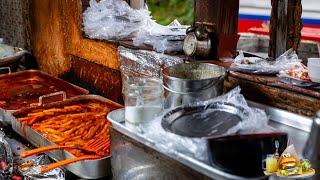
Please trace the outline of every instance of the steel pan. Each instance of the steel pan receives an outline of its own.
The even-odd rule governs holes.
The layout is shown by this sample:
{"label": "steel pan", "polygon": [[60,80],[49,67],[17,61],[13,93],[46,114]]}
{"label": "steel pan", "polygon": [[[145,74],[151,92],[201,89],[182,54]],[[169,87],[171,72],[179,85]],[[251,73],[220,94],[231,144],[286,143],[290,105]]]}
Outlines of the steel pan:
{"label": "steel pan", "polygon": [[[123,106],[97,95],[83,95],[68,99],[64,101],[47,104],[38,107],[34,107],[23,109],[14,113],[14,114],[7,113],[7,118],[9,117],[11,121],[13,130],[16,132],[32,144],[37,147],[56,145],[39,133],[34,130],[30,127],[21,123],[21,122],[17,120],[18,117],[22,117],[32,111],[32,110],[45,109],[64,106],[68,105],[72,105],[84,102],[97,102],[108,106],[112,111]],[[66,169],[73,173],[81,178],[88,179],[95,179],[105,177],[110,175],[111,173],[110,157],[105,157],[100,159],[94,160],[87,160],[74,163],[66,166]],[[66,151],[62,150],[56,150],[45,153],[49,156],[56,161],[59,161],[75,157],[70,153]]]}

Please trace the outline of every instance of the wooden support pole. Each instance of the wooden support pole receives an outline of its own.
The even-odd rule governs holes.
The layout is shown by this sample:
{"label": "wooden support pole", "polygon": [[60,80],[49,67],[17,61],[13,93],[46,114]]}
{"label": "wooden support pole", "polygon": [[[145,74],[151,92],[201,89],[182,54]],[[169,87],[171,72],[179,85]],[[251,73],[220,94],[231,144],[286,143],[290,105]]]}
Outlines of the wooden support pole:
{"label": "wooden support pole", "polygon": [[271,18],[270,27],[270,33],[269,52],[269,56],[275,58],[277,57],[290,48],[297,50],[299,46],[301,34],[302,25],[301,20],[302,9],[301,0],[271,0],[272,6]]}
{"label": "wooden support pole", "polygon": [[195,14],[194,20],[195,24],[200,23],[210,24],[212,25],[209,29],[211,28],[216,37],[216,38],[212,40],[214,45],[212,45],[213,53],[209,58],[214,59],[230,58],[236,55],[236,48],[239,36],[238,35],[238,28],[239,6],[239,0],[194,0]]}

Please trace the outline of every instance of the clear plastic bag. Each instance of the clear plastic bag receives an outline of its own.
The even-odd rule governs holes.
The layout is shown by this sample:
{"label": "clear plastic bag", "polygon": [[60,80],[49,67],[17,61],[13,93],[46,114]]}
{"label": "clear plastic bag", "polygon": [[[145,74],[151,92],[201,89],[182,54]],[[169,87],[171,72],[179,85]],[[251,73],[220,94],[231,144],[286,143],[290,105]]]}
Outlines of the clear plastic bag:
{"label": "clear plastic bag", "polygon": [[186,137],[165,131],[161,125],[162,116],[160,116],[147,123],[139,125],[141,129],[145,138],[154,143],[157,148],[168,154],[176,155],[177,152],[183,154],[201,161],[205,163],[209,164],[209,159],[207,147],[207,140],[200,138],[194,138]]}
{"label": "clear plastic bag", "polygon": [[112,40],[119,40],[132,38],[139,30],[142,25],[145,24],[144,20],[149,16],[149,12],[145,9],[135,10],[130,7],[125,1],[121,0],[104,0],[98,1],[94,0],[90,0],[90,5],[83,14],[83,29],[86,34],[91,38],[99,39]]}
{"label": "clear plastic bag", "polygon": [[[241,92],[241,87],[237,87],[230,91],[226,94],[206,101],[192,103],[188,105],[189,107],[200,106],[206,106],[206,107],[202,109],[206,109],[208,108],[213,104],[230,104],[235,106],[236,107],[241,107],[243,114],[242,121],[241,121],[223,134],[219,135],[221,136],[225,136],[239,134],[265,133],[274,131],[274,129],[268,125],[268,121],[269,119],[265,112],[266,111],[264,111],[260,109],[249,107],[244,97],[240,92]],[[206,114],[202,113],[201,116],[206,116]],[[216,126],[217,129],[220,126]],[[210,113],[210,111],[207,112]],[[215,129],[212,130],[215,131]],[[223,125],[222,123],[221,126]]]}
{"label": "clear plastic bag", "polygon": [[249,107],[244,97],[240,92],[241,92],[241,88],[238,86],[226,94],[215,99],[209,100],[205,102],[199,103],[202,104],[210,104],[216,102],[224,103],[223,102],[234,104],[236,106],[243,108],[247,114],[246,113],[246,118],[241,121],[235,126],[228,130],[223,136],[239,134],[265,133],[275,131],[275,129],[268,125],[269,118],[268,118],[267,114],[263,110],[256,108]]}
{"label": "clear plastic bag", "polygon": [[14,47],[4,44],[1,44],[0,42],[0,59],[8,57],[13,56],[17,53],[16,52],[14,48]]}
{"label": "clear plastic bag", "polygon": [[152,46],[155,51],[164,52],[182,51],[183,41],[186,31],[186,27],[175,21],[168,26],[164,26],[156,23],[151,17],[147,7],[139,9],[140,10],[132,9],[124,0],[102,0],[98,2],[95,0],[90,0],[90,6],[83,14],[83,29],[86,35],[91,38],[109,40],[114,41],[132,39],[134,45],[139,46],[143,44]]}
{"label": "clear plastic bag", "polygon": [[[164,115],[171,110],[166,110],[162,115],[146,123],[141,124],[138,129],[142,134],[145,138],[152,142],[154,146],[166,153],[175,155],[177,153],[181,153],[188,156],[209,164],[208,149],[207,140],[204,138],[192,138],[175,134],[167,131],[162,127],[161,122]],[[246,114],[244,119],[220,136],[225,136],[239,134],[264,133],[272,132],[277,131],[268,125],[268,118],[266,114],[263,110],[258,109],[249,107],[243,95],[240,94],[241,89],[238,87],[226,94],[210,100],[206,101],[193,103],[187,106],[202,106],[204,105],[208,107],[214,103],[229,103],[241,107],[245,110]],[[201,114],[204,116],[206,114]],[[211,130],[214,131],[215,129]]]}
{"label": "clear plastic bag", "polygon": [[143,44],[150,45],[152,46],[155,51],[160,52],[178,52],[183,50],[183,43],[184,37],[186,33],[186,27],[188,26],[183,26],[176,20],[175,20],[167,26],[160,25],[153,21],[145,21],[148,22],[144,25],[133,39],[133,41],[134,45],[139,46]]}
{"label": "clear plastic bag", "polygon": [[244,57],[244,55],[242,51],[240,51],[239,55],[236,57],[230,67],[230,70],[243,72],[247,73],[258,74],[276,74],[280,72],[282,70],[287,69],[291,67],[297,62],[301,62],[296,53],[291,49],[289,49],[275,60],[276,61],[269,61],[265,59],[262,59],[258,57]]}
{"label": "clear plastic bag", "polygon": [[183,62],[182,58],[174,57],[150,51],[138,50],[133,50],[122,47],[119,47],[120,67],[121,74],[122,78],[122,91],[124,98],[125,103],[125,107],[126,121],[133,123],[137,123],[145,121],[150,119],[163,110],[163,90],[161,72],[162,68]]}
{"label": "clear plastic bag", "polygon": [[138,76],[155,77],[161,79],[161,70],[166,67],[181,63],[183,63],[183,59],[175,56],[171,56],[151,51],[141,50],[134,50],[130,49],[120,46],[118,49],[120,64],[120,68],[121,72],[123,75],[134,76]]}

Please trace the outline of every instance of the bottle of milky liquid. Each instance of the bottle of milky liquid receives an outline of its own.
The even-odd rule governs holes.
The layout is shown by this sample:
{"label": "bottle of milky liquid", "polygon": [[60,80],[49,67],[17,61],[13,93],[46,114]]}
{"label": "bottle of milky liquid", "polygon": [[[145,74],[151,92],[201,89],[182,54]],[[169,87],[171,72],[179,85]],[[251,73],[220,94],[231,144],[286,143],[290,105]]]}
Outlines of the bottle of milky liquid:
{"label": "bottle of milky liquid", "polygon": [[130,123],[132,125],[137,125],[151,120],[157,116],[162,112],[163,108],[163,102],[164,100],[162,83],[158,79],[154,78],[144,78],[137,80],[136,79],[135,83],[131,84],[124,82],[124,88],[125,112],[125,117],[126,123]]}
{"label": "bottle of milky liquid", "polygon": [[130,6],[134,9],[140,9],[144,6],[145,2],[145,0],[130,0]]}

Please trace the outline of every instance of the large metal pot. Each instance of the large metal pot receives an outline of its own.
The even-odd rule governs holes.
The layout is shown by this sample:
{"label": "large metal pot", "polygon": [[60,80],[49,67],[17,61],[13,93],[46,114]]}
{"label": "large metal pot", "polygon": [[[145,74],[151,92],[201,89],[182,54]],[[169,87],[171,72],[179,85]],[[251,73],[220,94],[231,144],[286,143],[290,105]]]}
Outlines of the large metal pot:
{"label": "large metal pot", "polygon": [[213,64],[193,62],[194,63],[187,63],[179,64],[169,67],[165,68],[162,72],[163,76],[163,84],[165,91],[165,95],[166,99],[165,101],[164,108],[171,108],[176,107],[180,105],[185,105],[194,102],[207,100],[213,98],[222,94],[223,90],[224,81],[226,74],[225,68]]}

